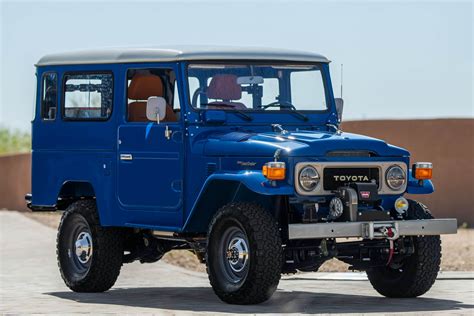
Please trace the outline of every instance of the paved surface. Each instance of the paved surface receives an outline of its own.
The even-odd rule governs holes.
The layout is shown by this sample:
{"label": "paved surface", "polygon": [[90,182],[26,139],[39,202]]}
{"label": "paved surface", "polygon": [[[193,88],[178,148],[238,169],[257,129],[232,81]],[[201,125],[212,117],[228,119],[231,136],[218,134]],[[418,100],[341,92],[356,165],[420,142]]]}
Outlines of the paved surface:
{"label": "paved surface", "polygon": [[278,290],[269,302],[254,306],[235,306],[224,304],[214,295],[204,274],[190,272],[161,262],[143,265],[135,263],[124,266],[120,277],[113,289],[105,293],[95,294],[85,294],[73,293],[67,289],[60,278],[55,259],[55,231],[15,212],[0,212],[0,313],[126,313],[130,314],[157,313],[173,314],[178,313],[272,313],[320,313],[361,314],[365,313],[456,314],[474,314],[474,273],[443,273],[430,292],[424,296],[416,299],[389,299],[379,296],[373,289],[362,273],[324,273],[302,274],[284,278],[281,282]]}

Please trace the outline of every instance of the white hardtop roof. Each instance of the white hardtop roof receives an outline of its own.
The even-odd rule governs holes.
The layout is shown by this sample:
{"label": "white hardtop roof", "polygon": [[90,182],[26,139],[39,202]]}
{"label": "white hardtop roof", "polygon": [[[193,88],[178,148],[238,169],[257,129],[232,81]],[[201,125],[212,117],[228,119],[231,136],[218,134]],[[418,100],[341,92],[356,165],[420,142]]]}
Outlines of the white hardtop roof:
{"label": "white hardtop roof", "polygon": [[153,47],[145,48],[110,48],[61,53],[47,55],[43,57],[37,62],[36,66],[61,65],[86,64],[135,63],[146,62],[161,62],[211,60],[261,60],[284,61],[317,62],[326,63],[330,61],[325,57],[316,53],[284,49],[229,47],[213,47],[209,46],[203,47],[180,46],[169,48],[157,48]]}

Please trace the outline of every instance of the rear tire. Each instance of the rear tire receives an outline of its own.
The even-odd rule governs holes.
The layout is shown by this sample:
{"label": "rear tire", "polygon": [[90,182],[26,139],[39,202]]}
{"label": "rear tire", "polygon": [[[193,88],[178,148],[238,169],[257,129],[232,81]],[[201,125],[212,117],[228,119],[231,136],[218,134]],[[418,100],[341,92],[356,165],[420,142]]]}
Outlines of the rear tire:
{"label": "rear tire", "polygon": [[[440,267],[441,255],[441,241],[439,236],[427,236],[423,237],[413,237],[415,250],[414,254],[404,260],[402,267],[399,269],[394,269],[390,267],[378,267],[367,271],[368,278],[375,290],[383,296],[395,298],[407,298],[416,297],[424,294],[431,288],[435,281]],[[432,219],[433,217],[425,205],[413,200],[409,200],[408,219]]]}
{"label": "rear tire", "polygon": [[111,288],[117,279],[121,269],[123,256],[122,236],[120,230],[115,228],[101,227],[97,213],[96,204],[94,200],[82,200],[72,203],[63,214],[59,227],[57,237],[57,257],[59,269],[62,277],[66,285],[72,290],[76,292],[102,292]]}
{"label": "rear tire", "polygon": [[232,304],[257,304],[268,300],[277,288],[281,276],[282,262],[282,244],[277,222],[265,209],[258,205],[250,203],[231,203],[221,208],[211,221],[208,236],[207,258],[206,263],[210,282],[216,295],[225,302]]}

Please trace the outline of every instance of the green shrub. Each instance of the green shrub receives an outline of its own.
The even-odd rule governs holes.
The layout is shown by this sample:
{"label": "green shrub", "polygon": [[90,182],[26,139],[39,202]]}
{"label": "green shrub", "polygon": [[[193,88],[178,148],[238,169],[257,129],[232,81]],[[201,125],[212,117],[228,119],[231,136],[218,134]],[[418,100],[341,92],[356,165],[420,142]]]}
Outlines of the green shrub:
{"label": "green shrub", "polygon": [[14,153],[29,152],[31,149],[31,136],[29,133],[16,130],[12,130],[4,127],[0,127],[0,154],[7,154]]}

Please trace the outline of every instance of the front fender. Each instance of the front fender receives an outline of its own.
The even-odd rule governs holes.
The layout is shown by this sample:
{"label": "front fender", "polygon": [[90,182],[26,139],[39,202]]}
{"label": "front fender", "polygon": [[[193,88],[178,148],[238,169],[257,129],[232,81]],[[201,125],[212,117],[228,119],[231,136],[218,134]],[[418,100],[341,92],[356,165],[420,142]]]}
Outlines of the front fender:
{"label": "front fender", "polygon": [[204,185],[204,189],[211,181],[219,180],[236,181],[243,184],[250,190],[256,193],[266,195],[294,195],[294,188],[286,183],[281,183],[277,182],[275,186],[271,185],[271,183],[265,178],[261,172],[251,171],[242,171],[244,172],[232,173],[222,173],[212,174],[206,181]]}
{"label": "front fender", "polygon": [[286,183],[277,183],[273,185],[263,176],[261,172],[251,171],[244,171],[236,173],[219,173],[213,174],[207,178],[192,208],[182,229],[183,232],[203,233],[207,231],[208,225],[212,217],[218,209],[227,204],[236,201],[245,201],[259,203],[264,206],[268,205],[272,196],[294,195],[294,188]]}
{"label": "front fender", "polygon": [[408,175],[408,180],[406,192],[410,194],[430,194],[434,192],[434,186],[431,180],[423,180],[421,186],[419,180],[413,177],[412,172],[413,171],[409,170]]}

